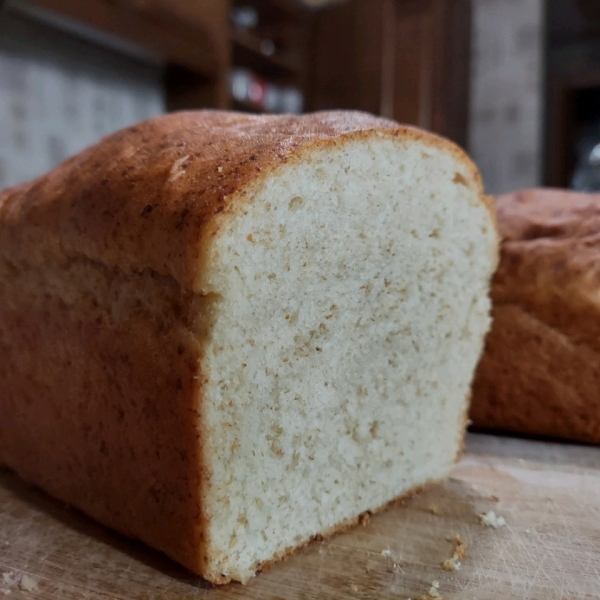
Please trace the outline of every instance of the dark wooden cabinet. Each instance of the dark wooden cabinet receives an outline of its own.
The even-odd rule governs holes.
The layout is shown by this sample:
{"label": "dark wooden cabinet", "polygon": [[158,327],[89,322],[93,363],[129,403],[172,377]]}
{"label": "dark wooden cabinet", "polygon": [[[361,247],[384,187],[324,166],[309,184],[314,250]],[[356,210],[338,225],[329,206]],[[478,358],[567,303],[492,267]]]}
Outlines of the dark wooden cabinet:
{"label": "dark wooden cabinet", "polygon": [[390,62],[389,66],[384,63],[384,73],[391,81],[382,88],[382,105],[384,113],[400,121],[419,125],[428,129],[432,128],[433,116],[433,102],[436,88],[435,49],[440,31],[436,31],[443,25],[437,14],[443,3],[437,0],[424,1],[415,0],[411,2],[387,2],[387,6],[390,32],[384,38],[384,47],[388,45],[386,60]]}
{"label": "dark wooden cabinet", "polygon": [[326,10],[315,16],[312,64],[311,109],[343,108],[367,110],[405,123],[417,125],[444,135],[464,145],[467,137],[470,51],[470,0],[352,0],[347,4]]}
{"label": "dark wooden cabinet", "polygon": [[86,37],[77,23],[108,35],[119,41],[132,42],[140,48],[150,52],[156,59],[166,65],[167,103],[170,109],[187,107],[190,102],[207,106],[228,106],[228,78],[230,59],[230,45],[227,35],[229,24],[229,0],[204,0],[200,2],[184,0],[33,0],[32,2],[1,7],[36,21],[40,21],[67,33]]}
{"label": "dark wooden cabinet", "polygon": [[[304,97],[307,77],[307,48],[311,11],[298,0],[31,0],[32,10],[25,10],[26,16],[34,19],[58,17],[83,24],[130,42],[155,54],[165,66],[165,86],[168,111],[203,107],[261,112],[261,107],[236,102],[231,95],[230,75],[235,68],[247,69],[264,84],[273,84],[284,90],[292,88]],[[236,30],[231,24],[231,13],[236,6],[256,9],[259,16],[258,26],[244,30]],[[274,38],[281,43],[274,49],[265,51],[264,42]]]}
{"label": "dark wooden cabinet", "polygon": [[[203,107],[232,108],[260,112],[260,108],[234,101],[230,92],[230,74],[234,68],[248,69],[263,81],[284,88],[295,88],[304,94],[306,110],[347,108],[367,111],[435,131],[465,145],[467,133],[470,31],[470,0],[350,0],[319,11],[311,11],[299,0],[80,0],[33,0],[36,6],[127,39],[155,52],[166,63],[165,78],[169,110]],[[260,14],[259,26],[248,30],[235,30],[230,23],[231,9],[237,6],[252,7]],[[264,40],[280,40],[275,52],[264,52]]]}
{"label": "dark wooden cabinet", "polygon": [[208,78],[217,78],[228,59],[228,41],[221,35],[228,25],[227,1],[223,0],[203,0],[201,8],[197,3],[182,0],[35,0],[32,5],[93,27],[126,40],[130,40],[141,46],[157,53],[166,60],[182,65]]}

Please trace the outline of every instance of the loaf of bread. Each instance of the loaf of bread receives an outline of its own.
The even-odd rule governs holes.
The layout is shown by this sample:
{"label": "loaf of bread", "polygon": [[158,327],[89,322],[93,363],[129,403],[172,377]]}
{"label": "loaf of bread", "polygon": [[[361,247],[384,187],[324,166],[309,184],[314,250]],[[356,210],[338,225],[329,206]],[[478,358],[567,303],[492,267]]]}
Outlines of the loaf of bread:
{"label": "loaf of bread", "polygon": [[115,134],[41,178],[0,194],[0,461],[34,484],[130,537],[141,539],[214,583],[246,581],[269,562],[285,556],[315,536],[330,534],[428,483],[446,477],[461,450],[471,382],[489,324],[489,283],[497,262],[497,237],[491,205],[483,195],[477,169],[455,145],[434,135],[362,114],[338,112],[296,117],[264,117],[203,110],[160,117]]}
{"label": "loaf of bread", "polygon": [[471,416],[475,426],[485,428],[600,443],[600,195],[541,189],[525,191],[497,198],[498,225],[502,240],[500,265],[492,286],[494,323],[486,343],[486,349],[475,378]]}

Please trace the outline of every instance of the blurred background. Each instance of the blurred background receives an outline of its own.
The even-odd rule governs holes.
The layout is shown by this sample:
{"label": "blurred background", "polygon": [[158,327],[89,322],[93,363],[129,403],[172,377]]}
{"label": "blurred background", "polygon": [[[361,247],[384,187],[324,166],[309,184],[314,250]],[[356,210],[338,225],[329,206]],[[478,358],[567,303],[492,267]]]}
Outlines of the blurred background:
{"label": "blurred background", "polygon": [[292,113],[335,108],[360,109],[423,127],[451,138],[467,149],[480,167],[489,193],[498,193],[542,184],[591,191],[600,189],[600,0],[34,0],[0,0],[0,189],[28,180],[115,130],[166,111],[206,107],[261,113]]}

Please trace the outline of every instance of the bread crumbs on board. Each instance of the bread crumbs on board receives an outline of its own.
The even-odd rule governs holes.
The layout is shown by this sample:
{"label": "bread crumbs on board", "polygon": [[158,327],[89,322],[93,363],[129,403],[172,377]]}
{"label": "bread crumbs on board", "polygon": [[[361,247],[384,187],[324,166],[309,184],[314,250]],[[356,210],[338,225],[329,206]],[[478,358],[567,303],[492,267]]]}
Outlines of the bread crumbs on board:
{"label": "bread crumbs on board", "polygon": [[479,516],[481,522],[484,526],[494,528],[492,529],[497,529],[506,525],[506,521],[503,517],[498,515],[493,511],[489,511],[486,513],[484,513]]}
{"label": "bread crumbs on board", "polygon": [[429,600],[433,599],[438,600],[443,600],[443,598],[439,591],[439,581],[434,580],[431,585],[431,586],[427,595],[423,595],[417,600]]}
{"label": "bread crumbs on board", "polygon": [[0,590],[0,594],[7,595],[11,594],[11,588],[17,586],[22,590],[27,592],[31,592],[37,589],[37,580],[27,574],[20,575],[14,572],[3,572],[1,578],[1,583],[9,587],[8,588]]}
{"label": "bread crumbs on board", "polygon": [[447,571],[454,572],[460,569],[462,562],[466,558],[468,545],[462,541],[458,533],[456,533],[453,538],[455,549],[452,557],[445,560],[442,564],[443,569]]}
{"label": "bread crumbs on board", "polygon": [[26,574],[22,576],[19,585],[20,589],[29,592],[31,592],[37,589],[37,581],[32,577]]}

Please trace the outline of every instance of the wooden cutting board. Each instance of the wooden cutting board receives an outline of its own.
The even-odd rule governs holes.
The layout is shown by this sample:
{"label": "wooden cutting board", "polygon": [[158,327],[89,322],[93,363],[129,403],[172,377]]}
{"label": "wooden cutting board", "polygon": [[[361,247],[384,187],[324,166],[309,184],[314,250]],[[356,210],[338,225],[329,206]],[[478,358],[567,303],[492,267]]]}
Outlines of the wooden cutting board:
{"label": "wooden cutting board", "polygon": [[[373,517],[368,524],[323,542],[313,542],[286,562],[277,564],[245,586],[233,584],[216,589],[150,549],[120,537],[26,485],[6,471],[0,471],[0,594],[10,592],[7,598],[82,599],[250,599],[415,599],[428,596],[433,582],[438,582],[441,597],[471,600],[519,599],[544,600],[600,599],[600,448],[538,442],[472,434],[468,435],[466,454],[446,484],[431,489],[405,504]],[[468,554],[459,572],[447,572],[440,566],[454,551],[453,535],[457,533],[468,546]],[[490,511],[505,518],[506,525],[495,530],[482,524],[478,515]]]}

